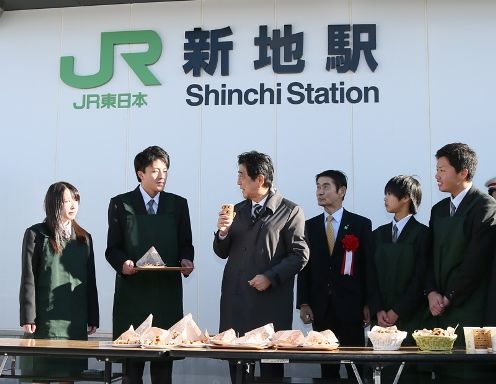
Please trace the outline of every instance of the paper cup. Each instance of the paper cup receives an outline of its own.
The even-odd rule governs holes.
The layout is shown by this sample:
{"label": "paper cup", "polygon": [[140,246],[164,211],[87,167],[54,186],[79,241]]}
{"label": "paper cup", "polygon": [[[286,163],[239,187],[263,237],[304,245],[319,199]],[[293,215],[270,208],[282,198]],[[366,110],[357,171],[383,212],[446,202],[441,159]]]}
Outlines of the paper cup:
{"label": "paper cup", "polygon": [[234,217],[234,204],[225,203],[221,205],[221,210],[223,214],[226,214],[230,216],[232,220]]}
{"label": "paper cup", "polygon": [[484,329],[478,329],[473,331],[473,335],[475,348],[477,350],[487,350],[487,348],[491,348],[491,334],[490,330]]}
{"label": "paper cup", "polygon": [[473,331],[479,329],[481,329],[477,327],[463,327],[464,334],[465,340],[466,350],[471,352],[475,351],[475,347]]}

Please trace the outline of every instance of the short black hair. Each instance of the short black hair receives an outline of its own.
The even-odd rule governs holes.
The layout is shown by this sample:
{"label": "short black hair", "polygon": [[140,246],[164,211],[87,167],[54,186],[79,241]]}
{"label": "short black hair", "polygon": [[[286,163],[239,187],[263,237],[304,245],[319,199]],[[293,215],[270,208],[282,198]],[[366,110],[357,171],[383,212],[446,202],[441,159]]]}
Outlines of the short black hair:
{"label": "short black hair", "polygon": [[344,172],[337,170],[327,170],[317,174],[315,178],[317,182],[320,177],[328,177],[332,179],[334,183],[336,188],[336,193],[342,187],[348,188],[347,187],[347,177]]}
{"label": "short black hair", "polygon": [[457,173],[461,172],[463,169],[467,169],[467,181],[471,181],[474,177],[477,166],[477,156],[474,150],[471,149],[467,144],[461,143],[452,143],[444,146],[437,151],[435,156],[437,160],[442,157],[446,157],[449,161],[450,165],[454,167]]}
{"label": "short black hair", "polygon": [[396,198],[401,199],[407,196],[411,199],[410,200],[409,213],[416,214],[420,205],[422,197],[421,186],[418,180],[411,176],[398,175],[392,178],[388,181],[386,185],[384,190],[384,194],[390,193],[396,197]]}
{"label": "short black hair", "polygon": [[170,161],[168,153],[159,146],[150,146],[145,149],[141,152],[136,155],[134,161],[134,166],[136,175],[139,183],[141,180],[138,175],[138,171],[145,172],[145,168],[150,165],[156,160],[162,160],[166,165],[169,170],[170,165]]}
{"label": "short black hair", "polygon": [[264,176],[264,182],[263,186],[267,188],[271,188],[272,187],[274,171],[273,165],[270,156],[256,151],[252,151],[248,152],[244,152],[238,156],[238,165],[244,165],[247,171],[248,176],[253,180],[254,180],[260,175]]}

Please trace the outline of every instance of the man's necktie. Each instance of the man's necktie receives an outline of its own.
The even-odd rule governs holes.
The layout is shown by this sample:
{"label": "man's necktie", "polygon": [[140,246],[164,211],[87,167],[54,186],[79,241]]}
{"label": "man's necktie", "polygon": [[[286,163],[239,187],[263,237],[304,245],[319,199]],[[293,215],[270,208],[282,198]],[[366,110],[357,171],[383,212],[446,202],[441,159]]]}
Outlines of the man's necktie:
{"label": "man's necktie", "polygon": [[258,204],[255,204],[253,207],[252,215],[251,216],[252,222],[255,222],[258,218],[260,215],[262,208],[262,206]]}
{"label": "man's necktie", "polygon": [[326,230],[327,240],[330,254],[332,255],[333,250],[335,242],[334,233],[334,229],[332,223],[332,219],[333,219],[332,215],[327,216]]}
{"label": "man's necktie", "polygon": [[451,218],[455,213],[456,211],[456,207],[452,201],[450,201],[450,214]]}
{"label": "man's necktie", "polygon": [[393,224],[392,231],[392,242],[395,243],[397,242],[398,238],[398,228],[396,224]]}
{"label": "man's necktie", "polygon": [[150,200],[147,204],[148,207],[147,212],[149,215],[153,215],[155,214],[154,205],[154,200],[152,200],[154,199]]}

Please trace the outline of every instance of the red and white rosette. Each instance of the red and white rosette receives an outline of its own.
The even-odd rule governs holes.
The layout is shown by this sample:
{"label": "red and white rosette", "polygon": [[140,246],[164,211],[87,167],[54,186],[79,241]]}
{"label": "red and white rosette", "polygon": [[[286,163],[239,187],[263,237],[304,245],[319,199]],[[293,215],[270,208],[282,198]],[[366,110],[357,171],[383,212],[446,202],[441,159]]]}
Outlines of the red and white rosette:
{"label": "red and white rosette", "polygon": [[344,236],[342,240],[342,244],[344,249],[344,255],[341,267],[341,275],[347,275],[352,276],[354,275],[355,259],[355,253],[359,247],[359,241],[357,237],[353,234],[349,234]]}

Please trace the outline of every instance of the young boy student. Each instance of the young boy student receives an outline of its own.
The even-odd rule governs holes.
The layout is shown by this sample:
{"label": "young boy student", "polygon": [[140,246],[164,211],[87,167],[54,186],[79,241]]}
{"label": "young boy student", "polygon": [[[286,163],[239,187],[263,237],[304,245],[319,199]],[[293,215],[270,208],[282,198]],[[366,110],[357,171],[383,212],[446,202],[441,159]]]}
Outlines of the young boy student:
{"label": "young boy student", "polygon": [[[387,183],[384,190],[384,201],[387,212],[394,215],[392,221],[374,230],[373,234],[374,252],[368,267],[368,294],[371,317],[376,317],[377,324],[383,327],[396,326],[399,330],[409,332],[402,345],[416,345],[411,335],[414,330],[423,328],[422,319],[427,317],[428,306],[423,291],[425,282],[426,262],[426,255],[428,244],[428,227],[418,222],[414,217],[418,210],[421,200],[421,190],[420,183],[414,177],[401,175],[391,178]],[[428,382],[430,371],[419,371],[416,366],[408,365],[403,371],[401,383],[413,383]],[[396,367],[384,367],[383,372],[383,377],[394,378],[396,373]]]}
{"label": "young boy student", "polygon": [[399,330],[408,331],[408,337],[402,344],[413,344],[411,333],[417,329],[421,329],[421,320],[427,311],[427,302],[423,294],[426,264],[425,256],[427,252],[428,240],[428,227],[420,223],[414,218],[421,201],[421,189],[420,184],[414,177],[401,175],[392,178],[386,183],[384,201],[387,212],[394,214],[392,221],[373,230],[374,253],[369,266],[369,286],[368,293],[371,316],[376,316],[378,326],[386,327],[396,325]]}

